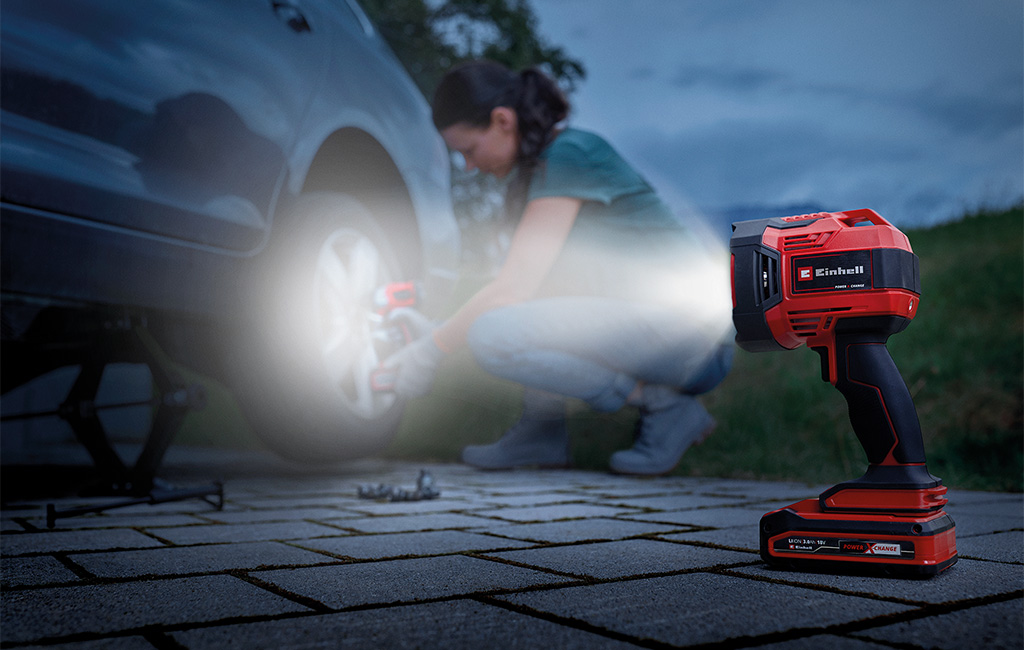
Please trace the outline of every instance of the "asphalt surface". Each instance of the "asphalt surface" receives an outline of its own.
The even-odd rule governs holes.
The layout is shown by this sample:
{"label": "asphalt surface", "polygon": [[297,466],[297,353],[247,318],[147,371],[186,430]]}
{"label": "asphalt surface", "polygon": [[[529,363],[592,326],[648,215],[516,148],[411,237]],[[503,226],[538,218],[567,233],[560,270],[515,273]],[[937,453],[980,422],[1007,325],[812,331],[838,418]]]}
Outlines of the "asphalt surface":
{"label": "asphalt surface", "polygon": [[[44,505],[51,502],[58,510],[98,502],[87,498],[7,500],[2,511],[0,647],[101,648],[646,648],[1024,648],[1024,499],[1022,495],[951,490],[948,511],[956,521],[959,563],[931,580],[800,573],[767,568],[758,555],[757,522],[764,512],[816,494],[826,486],[701,478],[630,478],[585,471],[479,472],[460,465],[428,465],[372,460],[311,472],[256,453],[171,450],[162,475],[182,486],[205,485],[210,478],[224,478],[223,509],[201,499],[128,507],[59,520],[48,530]],[[429,470],[440,497],[416,502],[359,498],[359,486],[394,485],[413,492],[421,469]]]}

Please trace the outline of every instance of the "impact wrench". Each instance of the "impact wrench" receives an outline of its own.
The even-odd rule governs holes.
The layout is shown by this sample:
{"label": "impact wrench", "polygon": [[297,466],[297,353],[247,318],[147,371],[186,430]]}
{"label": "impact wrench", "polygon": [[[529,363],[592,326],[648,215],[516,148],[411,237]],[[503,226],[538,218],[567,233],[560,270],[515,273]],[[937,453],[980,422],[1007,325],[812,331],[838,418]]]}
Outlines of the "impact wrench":
{"label": "impact wrench", "polygon": [[[394,352],[413,341],[416,337],[411,325],[405,318],[393,316],[397,310],[417,308],[420,301],[420,291],[415,282],[395,282],[379,287],[374,293],[373,298],[375,317],[380,323],[376,336],[386,354]],[[397,369],[380,366],[370,374],[370,388],[376,392],[393,392],[397,376]]]}

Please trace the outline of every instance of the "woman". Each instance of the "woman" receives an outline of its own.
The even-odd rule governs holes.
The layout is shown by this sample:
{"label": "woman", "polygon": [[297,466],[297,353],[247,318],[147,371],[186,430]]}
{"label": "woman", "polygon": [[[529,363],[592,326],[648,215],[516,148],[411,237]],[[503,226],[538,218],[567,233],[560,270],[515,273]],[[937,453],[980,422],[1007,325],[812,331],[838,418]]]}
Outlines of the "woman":
{"label": "woman", "polygon": [[437,367],[445,355],[467,344],[484,370],[525,385],[523,417],[494,444],[466,447],[462,460],[479,468],[495,469],[522,466],[568,466],[570,459],[565,409],[567,397],[581,399],[598,411],[613,412],[628,404],[638,406],[641,415],[634,447],[612,454],[609,467],[616,473],[651,475],[672,471],[688,447],[710,432],[714,422],[695,397],[719,384],[731,363],[728,313],[707,306],[691,286],[693,271],[705,272],[708,258],[646,182],[600,137],[572,128],[561,129],[570,107],[554,81],[535,68],[516,74],[493,62],[473,62],[451,70],[440,83],[432,104],[434,122],[449,148],[462,154],[467,168],[509,179],[506,209],[517,223],[506,258],[497,275],[446,322],[387,361],[398,369],[397,392],[408,397],[428,393]]}

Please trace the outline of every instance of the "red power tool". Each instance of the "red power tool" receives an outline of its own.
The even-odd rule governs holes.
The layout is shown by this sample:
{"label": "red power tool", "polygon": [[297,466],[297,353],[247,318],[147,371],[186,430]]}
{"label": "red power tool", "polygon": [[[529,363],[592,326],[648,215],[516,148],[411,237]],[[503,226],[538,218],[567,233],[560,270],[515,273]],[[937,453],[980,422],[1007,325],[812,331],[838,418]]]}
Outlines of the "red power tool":
{"label": "red power tool", "polygon": [[920,292],[919,263],[905,235],[872,210],[860,210],[736,222],[730,244],[732,255],[733,318],[738,346],[752,352],[793,349],[805,344],[821,356],[823,380],[830,382],[845,396],[853,429],[866,453],[869,465],[863,477],[837,484],[814,499],[803,500],[763,516],[760,523],[760,554],[767,563],[805,570],[862,570],[902,575],[933,576],[956,563],[955,523],[944,511],[946,487],[927,471],[919,419],[909,392],[885,345],[889,336],[904,330],[916,314]]}
{"label": "red power tool", "polygon": [[[402,318],[392,319],[392,311],[418,307],[420,292],[415,282],[395,282],[380,287],[374,292],[373,299],[375,316],[381,323],[376,335],[381,344],[378,350],[385,357],[411,342],[415,337],[407,323]],[[379,367],[370,374],[370,388],[376,392],[392,392],[397,378],[396,371],[390,368]]]}

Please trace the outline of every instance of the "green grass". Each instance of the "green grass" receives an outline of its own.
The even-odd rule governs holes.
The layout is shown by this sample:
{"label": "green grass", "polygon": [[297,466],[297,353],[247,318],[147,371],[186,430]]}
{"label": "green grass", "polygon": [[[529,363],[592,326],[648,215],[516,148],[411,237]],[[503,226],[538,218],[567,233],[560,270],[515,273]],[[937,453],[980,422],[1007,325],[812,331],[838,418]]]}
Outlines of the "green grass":
{"label": "green grass", "polygon": [[[1024,216],[1020,207],[1006,212],[969,215],[958,222],[906,233],[921,261],[922,300],[917,317],[905,331],[891,338],[888,347],[914,397],[922,426],[929,469],[947,485],[967,489],[1021,491],[1024,486],[1024,437],[1022,419],[1024,359],[1024,245]],[[707,442],[689,451],[675,473],[685,475],[796,480],[811,483],[834,483],[861,475],[867,460],[850,427],[845,399],[821,378],[818,354],[803,348],[788,352],[754,354],[738,351],[732,372],[719,388],[701,399],[720,424]],[[517,417],[519,388],[488,376],[463,352],[444,367],[432,396],[412,403],[388,456],[421,460],[456,460],[463,444],[493,441]],[[629,408],[613,415],[592,414],[581,404],[572,405],[570,424],[576,466],[604,470],[611,451],[630,446],[636,413]]]}

